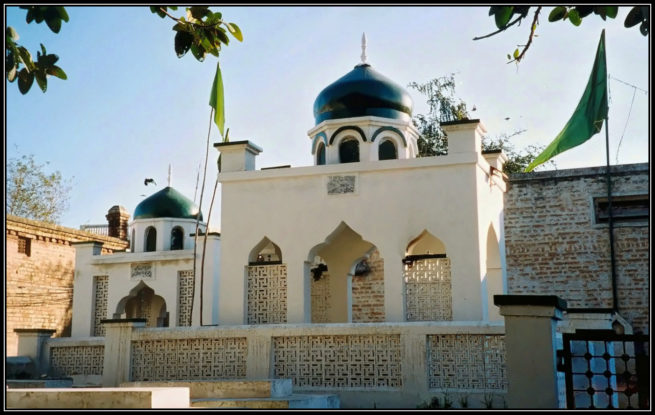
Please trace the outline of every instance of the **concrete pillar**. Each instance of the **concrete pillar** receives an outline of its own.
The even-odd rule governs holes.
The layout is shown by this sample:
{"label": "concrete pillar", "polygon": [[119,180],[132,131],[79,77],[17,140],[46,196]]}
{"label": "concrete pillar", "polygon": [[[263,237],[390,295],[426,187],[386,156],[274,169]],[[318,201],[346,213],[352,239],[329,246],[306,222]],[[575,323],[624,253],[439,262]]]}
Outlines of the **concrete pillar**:
{"label": "concrete pillar", "polygon": [[310,312],[311,304],[309,276],[310,272],[310,264],[306,261],[302,255],[292,253],[286,256],[284,261],[287,266],[287,323],[291,324],[306,323],[311,323],[311,317]]}
{"label": "concrete pillar", "polygon": [[221,154],[221,172],[251,171],[256,169],[255,166],[255,157],[263,150],[259,147],[250,141],[244,140],[246,141],[239,141],[223,143],[215,143],[214,146]]}
{"label": "concrete pillar", "polygon": [[102,387],[118,387],[121,383],[130,381],[131,361],[131,347],[132,333],[134,328],[146,327],[146,319],[110,319],[100,321],[105,327],[104,365],[103,369],[102,382]]}
{"label": "concrete pillar", "polygon": [[17,344],[17,356],[25,356],[31,358],[34,363],[36,372],[37,375],[46,374],[49,366],[49,357],[46,353],[45,343],[57,331],[50,329],[14,329],[14,331],[17,335],[18,339]]}
{"label": "concrete pillar", "polygon": [[481,137],[487,132],[482,122],[478,119],[462,120],[446,122],[442,122],[440,125],[448,137],[448,154],[471,152],[481,153]]}
{"label": "concrete pillar", "polygon": [[424,396],[428,395],[429,389],[428,381],[427,356],[426,352],[427,348],[427,337],[425,333],[417,333],[409,330],[402,334],[401,337],[404,355],[402,369],[403,389],[411,394],[412,399],[416,402],[421,402]]}
{"label": "concrete pillar", "polygon": [[380,254],[384,260],[384,300],[385,322],[405,322],[405,296],[403,279],[404,267],[402,260],[404,255],[400,252],[391,248],[386,248],[379,247]]}
{"label": "concrete pillar", "polygon": [[268,379],[272,378],[271,367],[272,343],[272,337],[269,335],[250,335],[247,340],[248,342],[248,351],[246,367],[246,375],[247,379]]}
{"label": "concrete pillar", "polygon": [[500,314],[505,318],[505,339],[508,386],[507,400],[509,409],[560,409],[556,354],[557,348],[556,328],[557,321],[562,319],[562,313],[566,308],[566,301],[551,295],[494,295],[494,302],[500,309]]}

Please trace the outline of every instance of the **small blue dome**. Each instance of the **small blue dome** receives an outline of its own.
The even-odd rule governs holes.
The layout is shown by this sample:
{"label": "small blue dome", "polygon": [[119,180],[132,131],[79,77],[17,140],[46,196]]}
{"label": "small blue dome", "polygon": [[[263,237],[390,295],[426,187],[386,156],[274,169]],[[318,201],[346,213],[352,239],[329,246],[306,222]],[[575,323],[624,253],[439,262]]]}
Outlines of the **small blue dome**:
{"label": "small blue dome", "polygon": [[363,116],[376,116],[404,120],[411,120],[413,104],[410,96],[403,88],[375,70],[368,64],[361,64],[354,67],[354,69],[324,89],[315,100],[313,109],[316,125],[326,120]]}
{"label": "small blue dome", "polygon": [[138,204],[135,210],[133,218],[136,219],[161,218],[172,218],[195,219],[199,218],[202,222],[203,217],[197,206],[190,200],[176,190],[169,186],[155,193]]}

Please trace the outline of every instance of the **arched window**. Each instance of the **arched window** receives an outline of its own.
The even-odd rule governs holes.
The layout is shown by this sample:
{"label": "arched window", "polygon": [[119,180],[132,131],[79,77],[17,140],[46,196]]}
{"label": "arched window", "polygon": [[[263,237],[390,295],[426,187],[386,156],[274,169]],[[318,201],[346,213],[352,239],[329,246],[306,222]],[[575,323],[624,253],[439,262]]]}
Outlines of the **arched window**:
{"label": "arched window", "polygon": [[386,140],[380,144],[378,150],[378,160],[386,160],[397,159],[397,153],[395,143],[391,140]]}
{"label": "arched window", "polygon": [[323,143],[319,143],[317,151],[316,162],[317,165],[325,165],[326,162],[325,157],[325,146]]}
{"label": "arched window", "polygon": [[145,247],[144,251],[147,252],[151,252],[156,251],[156,229],[151,226],[146,229],[145,234]]}
{"label": "arched window", "polygon": [[171,233],[171,250],[182,250],[183,248],[183,244],[184,234],[182,228],[178,226],[178,227],[173,228],[172,232]]}
{"label": "arched window", "polygon": [[360,162],[359,147],[359,143],[355,138],[350,138],[341,142],[339,146],[340,163]]}
{"label": "arched window", "polygon": [[136,242],[135,237],[135,231],[133,228],[131,234],[130,248],[131,252],[135,252],[135,246]]}

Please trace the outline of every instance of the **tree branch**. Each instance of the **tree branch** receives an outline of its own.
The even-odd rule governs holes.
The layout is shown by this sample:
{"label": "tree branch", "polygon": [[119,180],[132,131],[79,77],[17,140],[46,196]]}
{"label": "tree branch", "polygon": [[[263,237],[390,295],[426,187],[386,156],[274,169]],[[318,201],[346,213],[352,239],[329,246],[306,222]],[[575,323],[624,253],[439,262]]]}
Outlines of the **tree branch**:
{"label": "tree branch", "polygon": [[[224,23],[221,19],[219,21],[213,24],[208,25],[204,25],[192,22],[186,21],[186,23],[188,23],[194,26],[202,28],[205,28],[218,26]],[[167,12],[164,8],[160,7],[160,10],[173,20],[179,23],[180,19],[173,16]]]}
{"label": "tree branch", "polygon": [[473,38],[474,41],[479,40],[493,36],[503,31],[504,31],[524,18],[524,16],[518,16],[515,20],[509,23],[504,27],[494,32],[487,35],[482,36]]}
{"label": "tree branch", "polygon": [[531,26],[531,30],[529,38],[527,43],[524,48],[520,54],[515,60],[516,62],[520,62],[520,61],[523,57],[531,44],[534,36],[534,32],[535,32],[538,19],[538,16],[542,7],[543,6],[539,6],[536,10],[534,15],[533,22]]}

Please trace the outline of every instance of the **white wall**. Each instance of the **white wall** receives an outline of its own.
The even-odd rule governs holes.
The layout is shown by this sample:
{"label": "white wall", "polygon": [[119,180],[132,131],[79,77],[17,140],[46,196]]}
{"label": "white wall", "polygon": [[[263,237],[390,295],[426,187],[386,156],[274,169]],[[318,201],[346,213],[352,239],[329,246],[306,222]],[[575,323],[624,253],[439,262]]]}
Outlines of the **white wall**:
{"label": "white wall", "polygon": [[[309,255],[310,249],[325,240],[343,221],[367,241],[376,245],[385,261],[385,313],[387,321],[404,321],[403,305],[402,260],[407,244],[426,229],[443,242],[452,265],[453,320],[479,320],[483,318],[481,284],[484,251],[480,247],[486,243],[486,230],[490,221],[498,225],[502,208],[502,193],[497,187],[491,188],[480,171],[489,171],[489,164],[477,152],[460,152],[449,156],[353,163],[275,170],[221,173],[222,191],[222,245],[219,290],[219,323],[224,324],[244,324],[244,270],[250,251],[265,236],[279,246],[288,268],[288,323],[311,322],[308,311],[309,295],[305,295],[309,282],[304,271],[304,262],[313,259]],[[356,175],[356,193],[327,195],[327,177],[331,175]],[[478,196],[485,190],[490,193],[486,196]]]}

